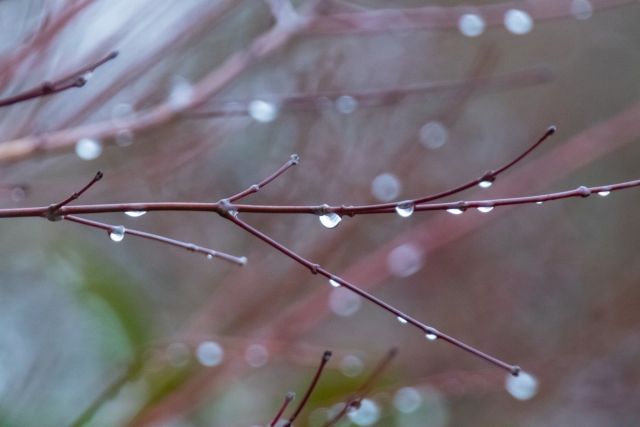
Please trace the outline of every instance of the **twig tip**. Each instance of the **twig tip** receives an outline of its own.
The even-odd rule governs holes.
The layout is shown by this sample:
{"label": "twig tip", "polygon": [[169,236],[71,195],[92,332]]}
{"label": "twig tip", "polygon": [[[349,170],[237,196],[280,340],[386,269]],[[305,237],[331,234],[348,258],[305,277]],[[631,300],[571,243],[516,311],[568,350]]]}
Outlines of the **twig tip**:
{"label": "twig tip", "polygon": [[556,131],[557,130],[555,126],[550,126],[547,131],[547,134],[550,135],[554,134]]}
{"label": "twig tip", "polygon": [[295,399],[295,392],[291,391],[289,392],[288,392],[285,398],[288,402],[289,402]]}
{"label": "twig tip", "polygon": [[292,165],[296,165],[298,164],[300,159],[298,154],[292,154],[291,157],[291,161]]}
{"label": "twig tip", "polygon": [[323,360],[324,362],[328,362],[332,355],[332,351],[330,350],[326,350],[323,355]]}
{"label": "twig tip", "polygon": [[518,366],[515,366],[511,367],[511,374],[516,377],[520,374],[521,370],[522,369]]}

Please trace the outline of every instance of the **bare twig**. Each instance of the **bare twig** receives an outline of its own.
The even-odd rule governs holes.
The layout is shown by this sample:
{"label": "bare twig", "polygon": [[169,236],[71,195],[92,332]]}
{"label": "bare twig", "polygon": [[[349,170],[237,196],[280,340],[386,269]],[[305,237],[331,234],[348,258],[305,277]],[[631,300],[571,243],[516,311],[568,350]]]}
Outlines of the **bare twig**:
{"label": "bare twig", "polygon": [[51,211],[52,209],[52,215],[56,212],[63,206],[67,205],[72,201],[78,199],[80,195],[81,195],[98,181],[102,179],[104,175],[101,171],[98,171],[92,180],[84,187],[78,192],[74,192],[71,196],[64,200],[56,204],[50,206]]}
{"label": "bare twig", "polygon": [[282,414],[288,405],[295,397],[295,393],[291,392],[289,392],[285,397],[285,399],[280,409],[276,415],[273,420],[267,427],[274,427],[279,420]]}
{"label": "bare twig", "polygon": [[74,87],[81,87],[85,85],[88,79],[86,74],[92,72],[97,68],[107,62],[113,59],[119,54],[116,50],[102,59],[71,74],[54,82],[46,81],[39,86],[8,98],[0,100],[0,107],[7,106],[35,98],[49,95],[67,90]]}
{"label": "bare twig", "polygon": [[299,405],[289,420],[285,423],[283,427],[290,427],[304,407],[315,387],[326,364],[329,360],[332,354],[333,353],[328,350],[324,352],[321,362],[312,382]]}
{"label": "bare twig", "polygon": [[299,164],[299,157],[297,154],[293,154],[288,162],[284,165],[278,170],[270,176],[258,184],[253,185],[246,190],[231,197],[227,200],[231,203],[256,192],[279,176],[292,166]]}

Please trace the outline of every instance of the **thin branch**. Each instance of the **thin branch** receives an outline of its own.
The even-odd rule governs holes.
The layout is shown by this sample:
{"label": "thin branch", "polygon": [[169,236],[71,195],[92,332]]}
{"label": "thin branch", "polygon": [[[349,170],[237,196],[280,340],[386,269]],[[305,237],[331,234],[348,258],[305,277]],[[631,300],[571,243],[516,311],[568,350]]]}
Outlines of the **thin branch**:
{"label": "thin branch", "polygon": [[433,339],[440,338],[452,344],[486,360],[508,371],[517,376],[520,371],[520,367],[510,365],[484,353],[412,318],[406,314],[386,303],[362,290],[356,286],[334,275],[320,266],[309,261],[262,233],[247,224],[231,214],[227,214],[223,216],[246,231],[262,240],[273,247],[309,269],[314,274],[320,274],[370,301],[389,312],[422,330],[426,335],[428,339]]}
{"label": "thin branch", "polygon": [[321,362],[313,380],[299,405],[294,413],[289,420],[285,423],[283,427],[290,427],[304,407],[315,387],[326,364],[329,360],[332,354],[332,352],[328,350],[324,352]]}
{"label": "thin branch", "polygon": [[85,85],[88,79],[86,74],[92,72],[97,68],[107,62],[117,57],[118,52],[114,51],[102,59],[71,74],[54,82],[46,81],[39,86],[8,98],[0,100],[0,107],[11,105],[31,99],[45,96],[64,91],[74,87],[81,87]]}
{"label": "thin branch", "polygon": [[292,166],[299,164],[299,157],[297,154],[293,154],[288,162],[270,176],[258,184],[253,185],[246,190],[231,197],[227,200],[231,203],[256,192],[279,176]]}
{"label": "thin branch", "polygon": [[128,234],[153,240],[179,247],[186,249],[192,252],[202,253],[210,259],[214,257],[228,261],[241,266],[245,265],[247,261],[246,257],[237,257],[195,245],[156,235],[126,228],[122,226],[114,226],[69,215],[64,215],[62,219],[96,228],[105,230],[110,234],[115,233],[121,235]]}
{"label": "thin branch", "polygon": [[351,408],[358,408],[365,395],[369,393],[373,384],[397,354],[398,350],[398,347],[393,347],[388,353],[385,358],[381,361],[368,378],[355,393],[355,397],[348,399],[341,411],[323,426],[326,427],[332,427],[341,419],[346,415]]}
{"label": "thin branch", "polygon": [[102,179],[104,175],[101,171],[98,171],[92,180],[84,187],[79,191],[74,193],[66,199],[59,203],[54,205],[51,205],[50,208],[52,210],[52,214],[54,214],[62,207],[68,204],[72,201],[78,199],[80,195],[81,195],[98,181]]}
{"label": "thin branch", "polygon": [[279,420],[282,414],[291,401],[295,398],[295,393],[293,392],[289,392],[285,397],[285,399],[280,409],[276,415],[273,420],[267,427],[274,427]]}

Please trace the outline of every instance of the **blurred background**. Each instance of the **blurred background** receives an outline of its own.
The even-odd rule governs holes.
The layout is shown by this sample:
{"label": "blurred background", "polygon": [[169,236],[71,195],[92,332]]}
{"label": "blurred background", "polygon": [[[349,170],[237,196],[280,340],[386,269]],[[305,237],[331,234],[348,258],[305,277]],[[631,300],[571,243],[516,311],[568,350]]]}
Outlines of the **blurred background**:
{"label": "blurred background", "polygon": [[[244,267],[131,236],[114,243],[104,231],[64,221],[54,223],[38,218],[3,218],[0,235],[0,426],[265,426],[271,421],[289,390],[299,395],[285,414],[289,416],[308,387],[325,348],[335,353],[295,426],[322,427],[395,345],[400,353],[374,382],[360,409],[341,420],[338,426],[640,426],[640,251],[639,190],[631,189],[610,194],[452,215],[446,212],[417,212],[406,218],[393,214],[346,217],[333,229],[324,228],[314,215],[240,214],[243,220],[300,254],[423,322],[527,372],[517,381],[507,381],[507,373],[441,340],[428,341],[420,331],[365,300],[327,282],[214,213],[151,212],[135,219],[121,214],[84,215],[90,219],[141,230],[249,258]],[[448,201],[525,196],[640,179],[640,4],[627,0],[532,0],[520,2],[468,1],[462,6],[439,0],[327,0],[310,3],[251,0],[5,0],[0,3],[0,86],[3,98],[70,74],[118,49],[121,55],[94,71],[86,86],[0,109],[0,207],[46,206],[70,196],[102,169],[106,176],[74,204],[168,201],[217,202],[267,178],[297,152],[301,163],[243,202],[270,205],[359,205],[417,198],[470,181],[516,157],[554,124],[558,133],[487,189],[474,188]]]}

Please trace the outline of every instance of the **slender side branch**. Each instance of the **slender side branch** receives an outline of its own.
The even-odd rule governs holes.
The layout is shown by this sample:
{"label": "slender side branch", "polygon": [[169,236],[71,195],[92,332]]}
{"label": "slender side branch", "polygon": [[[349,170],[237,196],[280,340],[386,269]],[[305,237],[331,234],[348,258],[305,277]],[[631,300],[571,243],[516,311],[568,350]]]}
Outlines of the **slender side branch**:
{"label": "slender side branch", "polygon": [[301,411],[309,398],[315,387],[326,364],[329,360],[332,354],[332,352],[328,350],[324,352],[321,362],[313,380],[308,389],[305,395],[294,413],[289,420],[285,423],[283,427],[290,427]]}
{"label": "slender side branch", "polygon": [[74,87],[81,87],[85,85],[88,79],[86,74],[92,72],[97,68],[107,62],[117,57],[118,52],[114,51],[102,59],[71,74],[65,77],[55,81],[45,81],[39,86],[13,96],[0,100],[0,107],[11,105],[31,99],[45,96],[64,91]]}
{"label": "slender side branch", "polygon": [[193,244],[187,243],[148,233],[130,229],[120,226],[115,226],[85,219],[70,215],[64,215],[62,218],[69,221],[105,230],[110,234],[114,233],[119,236],[124,236],[124,234],[128,234],[153,240],[179,247],[186,249],[190,251],[204,254],[210,259],[214,257],[228,261],[241,266],[245,265],[247,261],[247,257],[236,257],[228,254],[197,246]]}
{"label": "slender side branch", "polygon": [[81,195],[87,190],[94,184],[98,181],[102,179],[104,175],[101,171],[98,171],[92,180],[84,187],[79,191],[74,193],[69,197],[61,202],[51,206],[52,210],[56,211],[62,207],[68,204],[72,201],[78,199],[80,195]]}
{"label": "slender side branch", "polygon": [[292,166],[299,164],[299,157],[297,154],[293,154],[288,162],[270,176],[258,184],[253,185],[246,190],[226,200],[231,203],[256,192],[279,176]]}
{"label": "slender side branch", "polygon": [[273,420],[267,427],[274,427],[279,420],[282,414],[288,405],[295,397],[295,393],[293,392],[289,392],[285,397],[285,399],[280,409],[276,415]]}
{"label": "slender side branch", "polygon": [[515,376],[519,375],[520,369],[518,366],[513,366],[508,364],[482,352],[412,318],[399,310],[348,282],[334,275],[320,266],[309,261],[252,227],[235,216],[228,213],[223,216],[243,229],[252,234],[309,269],[314,274],[320,274],[359,295],[398,317],[403,319],[403,323],[409,323],[421,330],[426,335],[427,339],[433,340],[440,338],[479,357],[484,359],[510,372]]}

